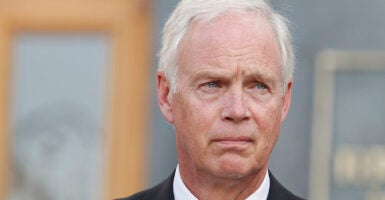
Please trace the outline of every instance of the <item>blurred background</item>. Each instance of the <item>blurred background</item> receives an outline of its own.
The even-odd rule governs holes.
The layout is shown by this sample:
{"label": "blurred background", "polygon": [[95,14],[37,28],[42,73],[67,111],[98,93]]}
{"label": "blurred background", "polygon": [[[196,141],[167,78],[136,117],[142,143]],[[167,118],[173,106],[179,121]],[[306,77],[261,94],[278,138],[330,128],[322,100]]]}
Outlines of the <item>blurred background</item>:
{"label": "blurred background", "polygon": [[[27,199],[94,199],[98,197],[109,199],[127,195],[160,182],[174,170],[177,163],[176,158],[174,130],[161,116],[156,100],[155,79],[162,27],[178,0],[101,0],[63,1],[33,0],[26,4],[19,0],[2,0],[0,6],[0,112],[0,176],[4,177],[0,183],[0,198],[15,200]],[[322,199],[385,199],[385,122],[385,63],[381,64],[381,53],[376,54],[378,70],[366,72],[366,63],[370,64],[373,57],[362,57],[360,70],[346,71],[335,70],[331,93],[333,98],[330,120],[332,142],[313,139],[330,154],[326,159],[314,153],[316,144],[312,144],[316,112],[313,95],[317,93],[315,83],[317,59],[322,51],[335,48],[341,52],[380,52],[385,50],[385,0],[360,1],[356,0],[325,1],[307,0],[270,0],[273,7],[289,19],[297,56],[291,108],[270,161],[270,169],[282,184],[299,196],[315,199],[311,194],[310,174],[319,173],[327,178],[328,195]],[[329,170],[314,172],[311,162],[315,163],[326,162]],[[367,173],[371,165],[376,168]],[[377,177],[375,182],[369,177]],[[343,175],[346,170],[352,172]]]}

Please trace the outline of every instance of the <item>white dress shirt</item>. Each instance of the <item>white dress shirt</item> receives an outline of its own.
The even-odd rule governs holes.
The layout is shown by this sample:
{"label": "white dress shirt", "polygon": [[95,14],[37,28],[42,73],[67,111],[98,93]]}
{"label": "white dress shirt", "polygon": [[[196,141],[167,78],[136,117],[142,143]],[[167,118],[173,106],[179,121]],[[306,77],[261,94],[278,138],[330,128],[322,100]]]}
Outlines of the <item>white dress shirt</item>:
{"label": "white dress shirt", "polygon": [[[181,178],[179,168],[179,164],[176,169],[174,178],[173,183],[173,191],[175,199],[176,200],[198,200],[190,191],[186,186]],[[270,179],[267,171],[266,174],[262,183],[258,189],[248,197],[247,196],[246,200],[266,200],[267,198],[270,186]]]}

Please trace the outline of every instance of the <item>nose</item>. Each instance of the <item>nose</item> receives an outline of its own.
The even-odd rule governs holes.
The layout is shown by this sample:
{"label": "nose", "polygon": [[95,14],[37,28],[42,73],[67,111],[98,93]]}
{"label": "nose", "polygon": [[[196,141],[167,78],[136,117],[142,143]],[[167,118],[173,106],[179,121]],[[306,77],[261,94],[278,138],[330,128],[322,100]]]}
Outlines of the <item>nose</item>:
{"label": "nose", "polygon": [[247,104],[247,100],[242,91],[236,91],[230,93],[225,97],[224,102],[225,107],[224,105],[221,115],[222,120],[227,121],[229,121],[237,123],[248,120],[251,118],[251,114]]}

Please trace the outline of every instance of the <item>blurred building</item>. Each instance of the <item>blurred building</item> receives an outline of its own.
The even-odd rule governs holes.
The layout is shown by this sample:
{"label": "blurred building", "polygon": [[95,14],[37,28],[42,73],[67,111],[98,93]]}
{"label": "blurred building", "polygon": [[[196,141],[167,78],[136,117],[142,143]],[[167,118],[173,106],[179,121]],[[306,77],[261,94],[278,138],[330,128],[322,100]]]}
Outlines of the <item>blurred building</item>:
{"label": "blurred building", "polygon": [[[1,0],[0,5],[0,174],[0,199],[22,199],[22,193],[31,194],[38,192],[37,199],[53,199],[45,190],[57,194],[61,192],[72,199],[83,195],[98,196],[102,199],[125,196],[145,187],[151,186],[161,181],[173,171],[177,163],[176,158],[174,131],[161,115],[158,108],[155,92],[155,73],[162,26],[178,0],[82,0],[70,1],[48,0]],[[283,184],[300,196],[318,198],[311,195],[314,178],[311,174],[322,173],[312,171],[318,158],[316,148],[330,156],[325,161],[329,173],[320,175],[330,178],[326,186],[329,199],[384,199],[385,162],[383,157],[385,142],[384,116],[385,110],[385,72],[381,70],[381,59],[377,59],[385,49],[385,2],[381,0],[364,1],[352,0],[331,1],[269,0],[273,7],[289,19],[297,56],[291,108],[270,162],[270,169]],[[361,52],[347,57],[347,69],[350,61],[359,58],[360,71],[333,70],[333,99],[331,117],[329,146],[322,146],[325,140],[314,140],[318,111],[315,106],[317,101],[316,67],[335,55],[339,57],[347,52]],[[89,189],[79,192],[71,181],[82,179]],[[70,184],[45,187],[41,185],[66,179]],[[322,58],[322,52],[338,52],[327,58]],[[368,72],[372,65],[370,60],[376,60],[376,70]],[[38,171],[48,172],[53,169],[57,169],[49,176]],[[367,187],[373,178],[376,182],[374,186]],[[30,179],[36,180],[40,186],[34,186]],[[337,69],[343,65],[337,62],[333,66]],[[63,168],[57,170],[58,162]],[[74,187],[73,193],[67,191]]]}

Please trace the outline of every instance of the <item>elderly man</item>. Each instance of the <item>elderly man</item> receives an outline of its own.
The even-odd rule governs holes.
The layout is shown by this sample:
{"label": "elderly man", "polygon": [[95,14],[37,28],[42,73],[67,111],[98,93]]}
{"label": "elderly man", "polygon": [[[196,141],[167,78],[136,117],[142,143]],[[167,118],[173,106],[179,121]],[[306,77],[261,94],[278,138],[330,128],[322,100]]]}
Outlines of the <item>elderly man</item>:
{"label": "elderly man", "polygon": [[135,194],[125,200],[159,200],[163,199],[190,200],[196,199],[207,200],[240,200],[248,199],[289,200],[300,199],[284,188],[279,183],[268,170],[268,163],[271,152],[278,138],[281,126],[289,110],[291,97],[293,66],[293,54],[288,29],[285,19],[277,13],[264,0],[182,0],[178,5],[166,24],[163,33],[163,44],[160,54],[160,61],[157,76],[158,99],[160,108],[166,120],[176,128],[176,144],[179,163],[174,173],[162,183],[148,190]]}

